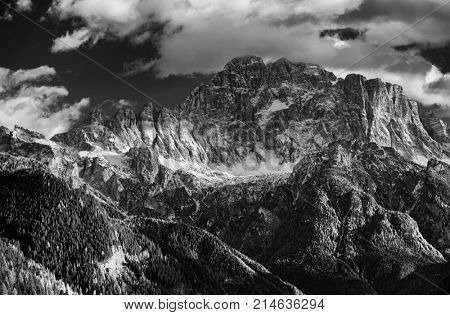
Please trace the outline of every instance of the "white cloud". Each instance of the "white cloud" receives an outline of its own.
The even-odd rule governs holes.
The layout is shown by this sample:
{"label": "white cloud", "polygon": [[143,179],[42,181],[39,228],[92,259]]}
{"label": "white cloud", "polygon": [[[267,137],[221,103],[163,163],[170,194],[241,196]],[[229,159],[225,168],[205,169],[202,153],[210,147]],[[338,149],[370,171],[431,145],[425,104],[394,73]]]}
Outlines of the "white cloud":
{"label": "white cloud", "polygon": [[428,71],[425,77],[425,82],[426,84],[430,84],[442,79],[444,76],[439,70],[437,67],[433,66],[432,66],[429,72]]}
{"label": "white cloud", "polygon": [[33,5],[31,0],[17,0],[17,8],[21,11],[30,11],[32,9],[32,5]]}
{"label": "white cloud", "polygon": [[[290,14],[310,14],[321,17],[332,15],[342,14],[346,11],[357,7],[361,4],[362,0],[335,0],[331,1],[327,0],[286,0],[282,1],[276,0],[257,0],[253,1],[242,1],[249,3],[244,9],[258,10],[260,16],[271,17],[275,17],[286,16]],[[230,1],[234,3],[238,1]],[[229,1],[221,1],[224,2],[231,2]]]}
{"label": "white cloud", "polygon": [[159,1],[123,0],[54,0],[52,8],[52,12],[62,19],[73,17],[79,17],[83,19],[89,29],[93,32],[102,34],[107,33],[119,37],[123,37],[131,34],[150,21],[149,17],[153,14],[152,3]]}
{"label": "white cloud", "polygon": [[[296,61],[306,61],[336,67],[351,63],[371,50],[375,44],[384,42],[410,26],[410,21],[404,19],[406,8],[410,8],[414,17],[432,4],[436,5],[439,0],[427,0],[414,2],[403,0],[376,0],[381,10],[390,9],[387,13],[374,12],[364,13],[369,15],[388,14],[391,19],[380,21],[376,19],[364,24],[364,28],[368,28],[367,42],[354,44],[350,48],[346,42],[327,43],[316,35],[324,28],[343,26],[330,23],[338,15],[356,9],[362,4],[363,0],[173,0],[54,0],[51,11],[61,19],[76,17],[81,18],[92,36],[98,36],[110,39],[125,39],[137,44],[149,40],[156,41],[149,28],[152,22],[167,22],[165,33],[159,41],[162,58],[154,64],[141,63],[141,71],[156,70],[163,76],[171,74],[189,74],[193,72],[207,72],[219,70],[230,58],[245,54],[257,54],[267,58],[272,58],[284,56]],[[426,40],[436,42],[448,38],[445,15],[448,10],[444,8],[409,31],[392,44],[414,41]],[[83,43],[89,40],[83,36]],[[345,50],[341,54],[335,50]]]}
{"label": "white cloud", "polygon": [[15,84],[19,84],[30,81],[34,81],[42,79],[49,79],[55,76],[57,74],[56,73],[55,69],[47,66],[42,66],[37,68],[28,70],[19,70],[12,73],[11,74],[11,81]]}
{"label": "white cloud", "polygon": [[[110,39],[126,39],[138,45],[146,40],[156,40],[147,30],[152,22],[167,22],[165,33],[159,41],[162,57],[153,67],[153,63],[142,63],[140,72],[153,68],[160,72],[161,77],[171,74],[185,74],[195,72],[207,72],[218,70],[228,60],[238,55],[253,53],[267,58],[284,56],[299,59],[324,54],[323,48],[330,45],[318,39],[319,26],[300,25],[290,28],[272,25],[275,20],[297,14],[306,14],[322,17],[342,13],[359,5],[362,0],[336,0],[331,2],[327,0],[168,0],[55,0],[52,7],[52,12],[61,19],[73,17],[81,18],[91,33]],[[176,31],[181,26],[181,31]],[[342,48],[341,44],[336,48]]]}
{"label": "white cloud", "polygon": [[35,69],[14,71],[4,68],[0,68],[0,124],[11,129],[16,125],[18,125],[41,133],[48,137],[67,130],[74,120],[78,119],[83,108],[89,105],[89,99],[84,99],[77,103],[73,104],[68,104],[63,102],[64,98],[70,94],[65,87],[57,86],[41,85],[42,79],[50,80],[56,75],[56,71],[52,68],[44,66]]}
{"label": "white cloud", "polygon": [[51,52],[56,53],[63,52],[79,48],[79,47],[88,42],[91,38],[91,34],[90,30],[86,28],[82,28],[71,33],[67,32],[65,35],[54,40],[53,45],[51,48]]}
{"label": "white cloud", "polygon": [[8,69],[0,67],[0,91],[10,88],[16,87],[21,84],[34,81],[41,81],[48,80],[52,78],[56,75],[56,71],[52,68],[47,66],[42,66],[37,68],[28,70],[18,70],[14,72]]}

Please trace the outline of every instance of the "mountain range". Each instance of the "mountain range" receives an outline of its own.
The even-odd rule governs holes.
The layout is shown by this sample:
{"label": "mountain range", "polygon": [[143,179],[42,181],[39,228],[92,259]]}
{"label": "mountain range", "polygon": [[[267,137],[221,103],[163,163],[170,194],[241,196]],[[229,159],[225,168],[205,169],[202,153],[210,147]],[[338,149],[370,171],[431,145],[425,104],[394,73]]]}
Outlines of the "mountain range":
{"label": "mountain range", "polygon": [[244,56],[232,60],[206,84],[199,86],[176,108],[170,109],[149,103],[139,113],[125,106],[110,118],[97,109],[66,132],[47,139],[38,133],[17,126],[12,130],[0,127],[0,289],[9,294],[420,294],[444,294],[450,290],[450,129],[430,109],[407,97],[400,86],[352,74],[343,79],[317,65],[291,62],[283,59],[268,63],[255,56]]}

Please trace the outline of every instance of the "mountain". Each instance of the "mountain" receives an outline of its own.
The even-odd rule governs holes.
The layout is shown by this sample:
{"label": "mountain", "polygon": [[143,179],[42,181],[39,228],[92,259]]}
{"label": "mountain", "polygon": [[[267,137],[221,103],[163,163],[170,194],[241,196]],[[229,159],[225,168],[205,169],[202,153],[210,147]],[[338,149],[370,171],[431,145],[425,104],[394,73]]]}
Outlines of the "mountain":
{"label": "mountain", "polygon": [[[37,133],[18,127],[13,130],[0,129],[1,172],[2,220],[4,242],[18,242],[22,255],[47,269],[73,293],[237,293],[241,294],[264,293],[371,294],[443,292],[449,289],[445,267],[449,258],[450,161],[445,124],[425,111],[420,104],[407,98],[399,86],[354,74],[341,79],[317,65],[279,60],[267,64],[259,57],[245,56],[232,60],[205,85],[198,86],[175,110],[148,104],[138,113],[127,107],[110,117],[97,109],[70,130],[49,140]],[[413,275],[421,269],[441,285],[430,289]],[[86,248],[86,254],[77,254],[76,248]],[[81,231],[74,238],[72,228]],[[74,239],[74,244],[68,246],[66,240]]]}
{"label": "mountain", "polygon": [[[61,291],[89,294],[275,294],[297,294],[299,290],[276,277],[259,264],[227,246],[216,237],[202,230],[179,223],[171,223],[153,219],[124,217],[113,208],[82,190],[72,190],[67,184],[50,173],[44,165],[22,158],[16,158],[10,155],[0,155],[0,197],[2,204],[0,211],[0,234],[7,240],[0,242],[2,253],[8,260],[0,269],[1,281],[8,289],[22,294],[42,292],[46,287],[42,282],[42,276],[38,276],[32,289],[26,290],[22,281],[15,280],[14,272],[18,267],[18,258],[6,252],[3,243],[12,240],[18,243],[14,248],[19,258],[23,256],[33,260],[38,269],[50,270],[58,281],[64,281]],[[25,270],[26,277],[30,278],[37,273]]]}

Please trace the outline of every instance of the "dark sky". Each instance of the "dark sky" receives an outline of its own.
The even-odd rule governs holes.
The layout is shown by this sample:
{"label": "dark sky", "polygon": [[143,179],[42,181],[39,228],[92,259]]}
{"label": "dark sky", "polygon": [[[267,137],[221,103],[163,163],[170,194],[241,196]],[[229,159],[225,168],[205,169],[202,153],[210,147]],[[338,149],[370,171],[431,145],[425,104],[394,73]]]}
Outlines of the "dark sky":
{"label": "dark sky", "polygon": [[[8,11],[13,17],[13,23],[6,20],[0,20],[0,67],[8,68],[13,70],[34,68],[45,65],[55,68],[58,74],[58,83],[65,86],[70,92],[70,98],[79,99],[90,96],[93,106],[107,99],[125,99],[141,104],[145,102],[146,98],[129,87],[119,80],[76,52],[72,51],[56,54],[49,52],[53,42],[53,37],[30,22],[14,11]],[[134,45],[125,41],[101,41],[95,45],[80,48],[81,51],[130,83],[143,92],[169,107],[183,101],[193,89],[201,83],[208,81],[209,75],[172,76],[162,79],[157,79],[153,73],[146,73],[124,77],[124,64],[128,63],[140,58],[151,59],[158,56],[158,48],[150,41],[140,45]],[[73,19],[62,22],[50,17],[46,13],[52,0],[40,0],[34,2],[33,10],[25,14],[58,36],[65,34],[77,21]],[[0,15],[4,15],[6,6],[0,2]],[[46,16],[46,20],[41,20],[42,16]]]}

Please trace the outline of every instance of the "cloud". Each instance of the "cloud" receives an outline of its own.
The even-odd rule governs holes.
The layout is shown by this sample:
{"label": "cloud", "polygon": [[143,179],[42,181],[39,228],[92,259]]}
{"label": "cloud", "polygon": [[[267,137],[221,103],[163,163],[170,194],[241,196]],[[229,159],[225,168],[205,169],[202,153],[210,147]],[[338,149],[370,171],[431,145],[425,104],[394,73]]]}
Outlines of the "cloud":
{"label": "cloud", "polygon": [[[414,23],[420,20],[422,21],[416,25],[399,40],[407,44],[414,40],[417,42],[425,42],[438,43],[448,39],[448,34],[447,30],[450,26],[450,5],[443,6],[432,14],[423,19],[426,15],[444,4],[446,1],[436,0],[364,0],[361,5],[338,16],[335,21],[340,24],[363,24],[374,23],[379,27],[383,28],[383,24],[394,22],[405,24],[403,30],[409,27]],[[400,30],[394,29],[398,33]]]}
{"label": "cloud", "polygon": [[321,30],[319,36],[323,38],[324,37],[335,37],[341,40],[342,41],[354,40],[363,37],[367,30],[361,30],[349,27],[345,27],[347,28],[327,29]]}
{"label": "cloud", "polygon": [[[92,34],[100,34],[102,37],[106,35],[117,38],[123,38],[132,35],[138,34],[140,30],[151,24],[152,18],[159,7],[165,7],[169,10],[170,6],[164,5],[162,1],[147,0],[149,1],[140,0],[54,0],[50,10],[52,14],[60,19],[80,18]],[[169,3],[180,2],[168,0]]]}
{"label": "cloud", "polygon": [[80,117],[82,109],[89,105],[89,99],[84,99],[71,105],[62,101],[70,94],[65,87],[48,85],[43,84],[44,81],[49,81],[56,76],[56,70],[47,66],[43,66],[35,69],[12,71],[10,69],[0,68],[0,124],[11,129],[16,125],[22,126],[28,129],[38,131],[48,137],[67,130],[73,122]]}
{"label": "cloud", "polygon": [[426,77],[427,84],[427,88],[432,91],[445,94],[450,98],[450,74],[443,74],[437,67],[433,66],[429,73],[427,73],[427,79]]}
{"label": "cloud", "polygon": [[17,1],[16,5],[18,10],[23,11],[31,11],[33,4],[31,0],[17,0]]}
{"label": "cloud", "polygon": [[10,74],[10,83],[17,85],[27,82],[32,81],[44,80],[48,80],[54,77],[56,73],[55,69],[47,66],[42,66],[37,68],[28,70],[18,70]]}
{"label": "cloud", "polygon": [[0,21],[11,22],[13,20],[13,16],[8,12],[10,11],[6,11],[1,15],[0,16]]}
{"label": "cloud", "polygon": [[441,45],[434,45],[417,43],[413,43],[402,45],[393,46],[393,50],[394,49],[401,52],[412,52],[417,54],[421,56],[432,64],[438,67],[441,72],[446,73],[450,73],[450,58],[449,60],[450,52],[450,41]]}
{"label": "cloud", "polygon": [[333,47],[340,50],[352,47],[349,41],[360,39],[364,40],[364,37],[367,30],[361,30],[349,27],[344,28],[326,29],[319,31],[319,37],[333,42]]}
{"label": "cloud", "polygon": [[35,81],[38,82],[42,82],[47,81],[53,78],[56,74],[55,69],[47,66],[42,66],[37,68],[28,70],[18,70],[14,72],[8,69],[0,67],[0,92],[7,90],[15,89],[22,84]]}
{"label": "cloud", "polygon": [[82,28],[71,33],[67,32],[65,35],[54,40],[53,45],[51,48],[51,52],[56,53],[68,51],[79,48],[79,47],[88,42],[91,38],[91,34],[90,30],[86,28]]}
{"label": "cloud", "polygon": [[[423,1],[415,0],[363,0],[361,5],[350,10],[348,10],[337,18],[340,21],[345,23],[358,21],[367,22],[375,20],[399,20],[407,22],[414,22],[423,17],[429,12],[445,3],[445,2],[438,0],[427,0]],[[448,14],[448,10],[445,8],[441,11],[436,12],[435,17],[442,18]]]}
{"label": "cloud", "polygon": [[[327,1],[278,1],[270,0],[248,1],[215,1],[215,5],[198,8],[194,11],[187,10],[178,14],[172,12],[173,16],[172,20],[184,26],[182,32],[162,38],[160,49],[161,57],[152,68],[162,77],[179,74],[186,75],[197,72],[204,73],[210,73],[221,69],[226,62],[237,56],[250,54],[259,55],[265,58],[272,59],[283,57],[296,61],[304,61],[321,63],[332,62],[338,54],[336,51],[344,47],[333,42],[317,38],[317,33],[324,27],[313,18],[303,18],[309,15],[321,20],[328,14],[333,15],[337,12],[342,12],[359,4],[361,1],[335,1],[331,3]],[[288,22],[294,16],[301,18]]]}
{"label": "cloud", "polygon": [[149,71],[151,69],[155,66],[156,62],[155,60],[147,60],[140,59],[133,61],[124,65],[124,71],[123,75],[126,76],[131,76],[145,72]]}
{"label": "cloud", "polygon": [[[362,0],[338,0],[331,2],[326,0],[205,0],[54,0],[51,11],[59,19],[79,18],[82,22],[83,27],[89,29],[92,34],[98,34],[107,40],[128,40],[137,45],[150,39],[160,47],[161,59],[154,63],[141,63],[141,68],[135,71],[145,71],[151,69],[158,72],[161,77],[173,74],[189,74],[193,72],[209,72],[218,70],[228,60],[241,54],[255,53],[268,58],[284,56],[293,57],[298,60],[301,55],[312,56],[316,54],[321,55],[320,49],[332,47],[329,42],[313,38],[320,28],[313,25],[321,19],[343,13],[359,5]],[[155,23],[163,26],[163,31],[154,28]],[[309,52],[313,47],[319,50]],[[292,53],[297,48],[297,54]]]}
{"label": "cloud", "polygon": [[[162,58],[153,68],[143,63],[143,71],[151,69],[159,70],[161,76],[172,74],[184,74],[190,71],[199,72],[217,70],[229,59],[241,54],[258,54],[269,58],[283,54],[298,60],[310,57],[306,47],[321,49],[326,44],[330,47],[330,42],[312,38],[311,32],[334,29],[359,28],[363,24],[364,29],[369,28],[366,46],[384,42],[409,26],[414,21],[441,4],[438,0],[251,0],[62,0],[54,0],[50,12],[61,20],[75,18],[80,19],[82,27],[78,27],[70,36],[78,45],[88,41],[87,32],[93,36],[111,40],[128,40],[135,44],[141,44],[150,40],[160,46]],[[440,10],[399,39],[394,44],[405,44],[426,39],[431,42],[440,42],[448,38],[447,30],[450,26],[450,6]],[[322,58],[324,52],[312,51],[312,55],[316,55],[315,63],[328,63],[331,57]],[[196,63],[187,66],[195,58],[202,60],[203,65],[196,69]],[[338,42],[331,45],[338,50],[349,46]],[[352,50],[361,51],[361,47],[352,44]],[[212,49],[210,42],[215,44],[216,49]],[[364,51],[370,51],[374,47],[369,47]],[[219,55],[211,58],[210,53]],[[334,55],[333,50],[327,55]],[[291,51],[296,49],[297,55]]]}
{"label": "cloud", "polygon": [[450,73],[450,42],[448,42],[443,45],[435,46],[428,46],[426,45],[421,47],[420,52],[423,57],[431,63],[438,67],[442,72],[446,73]]}
{"label": "cloud", "polygon": [[319,23],[320,19],[315,16],[310,14],[306,14],[302,13],[303,14],[290,14],[289,16],[281,18],[277,18],[273,19],[272,24],[275,26],[293,27],[299,25],[307,23]]}

